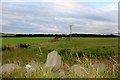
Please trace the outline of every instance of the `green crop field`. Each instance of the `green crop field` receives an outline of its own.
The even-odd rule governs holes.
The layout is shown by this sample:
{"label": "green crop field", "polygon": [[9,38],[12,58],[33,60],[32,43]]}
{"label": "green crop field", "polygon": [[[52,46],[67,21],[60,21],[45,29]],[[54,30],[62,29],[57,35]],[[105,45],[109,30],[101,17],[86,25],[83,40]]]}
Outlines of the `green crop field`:
{"label": "green crop field", "polygon": [[39,37],[41,38],[37,37],[17,37],[15,38],[2,38],[2,45],[6,45],[11,44],[9,45],[14,45],[22,43],[32,43],[43,42],[53,39],[52,37]]}
{"label": "green crop field", "polygon": [[[85,66],[87,67],[96,62],[100,62],[104,63],[110,67],[109,72],[104,74],[97,75],[96,77],[100,77],[101,79],[101,76],[105,78],[108,77],[115,77],[115,75],[114,74],[110,74],[112,73],[111,68],[112,70],[112,65],[116,63],[117,62],[118,48],[118,38],[74,38],[66,38],[64,37],[57,40],[53,39],[55,38],[45,37],[38,37],[36,38],[2,38],[2,45],[18,45],[21,43],[27,43],[31,44],[31,46],[27,48],[22,48],[18,47],[12,50],[6,50],[2,52],[2,64],[10,63],[14,63],[24,67],[24,66],[32,60],[34,60],[42,64],[43,64],[46,62],[47,56],[48,53],[54,50],[58,51],[59,54],[62,58],[63,63],[67,64],[69,66],[76,64],[80,64]],[[49,77],[56,77],[56,75],[55,74],[50,72],[50,74],[49,73],[47,74],[52,76]],[[31,77],[38,77],[37,75],[39,74],[35,73],[34,76],[28,76]],[[12,75],[9,75],[13,77],[17,75],[15,74],[11,74]],[[69,73],[67,76],[67,77],[71,77]],[[44,75],[39,76],[41,77],[45,77]],[[24,75],[21,75],[21,77],[25,77]],[[19,74],[16,76],[18,77],[20,77]],[[77,77],[73,75],[72,75],[72,77]],[[81,62],[78,60],[79,58],[81,61]],[[93,79],[93,76],[89,76],[92,77]],[[5,75],[4,77],[6,77]],[[45,76],[47,77],[49,76]]]}

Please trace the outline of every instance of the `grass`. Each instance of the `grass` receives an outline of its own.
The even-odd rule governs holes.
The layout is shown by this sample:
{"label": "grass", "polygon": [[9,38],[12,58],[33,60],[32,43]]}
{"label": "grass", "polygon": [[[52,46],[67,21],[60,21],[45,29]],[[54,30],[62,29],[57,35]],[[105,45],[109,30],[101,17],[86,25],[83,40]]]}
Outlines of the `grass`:
{"label": "grass", "polygon": [[[37,70],[33,71],[30,73],[25,73],[27,72],[23,69],[19,69],[14,71],[8,75],[9,74],[5,74],[4,73],[3,78],[9,77],[8,78],[10,77],[15,78],[62,78],[62,77],[66,78],[117,78],[118,72],[114,72],[115,70],[119,71],[117,69],[113,68],[112,70],[110,69],[105,69],[105,71],[101,73],[98,73],[98,71],[93,69],[89,63],[91,63],[92,60],[88,59],[90,58],[84,57],[84,61],[83,59],[82,62],[83,66],[87,65],[85,64],[89,65],[90,68],[88,69],[89,73],[89,75],[87,75],[87,77],[86,76],[78,75],[71,73],[70,70],[67,72],[65,76],[60,76],[59,73],[56,73],[48,69],[43,67],[44,66],[38,66]],[[67,65],[67,68],[72,67],[69,65]]]}
{"label": "grass", "polygon": [[[5,45],[7,44],[16,45],[22,43],[29,43],[33,44],[28,48],[24,49],[25,48],[17,48],[14,50],[7,50],[2,52],[2,56],[3,60],[2,59],[2,64],[10,63],[14,63],[19,65],[23,67],[32,60],[36,60],[35,61],[40,63],[43,64],[46,62],[47,54],[52,51],[55,50],[61,55],[63,63],[68,65],[68,67],[69,67],[75,64],[79,64],[86,67],[90,67],[92,64],[99,63],[105,63],[109,68],[110,69],[106,70],[104,74],[96,74],[96,71],[90,70],[91,73],[92,74],[87,77],[91,78],[95,78],[93,77],[99,78],[97,77],[101,78],[116,77],[114,74],[116,74],[116,72],[113,74],[113,64],[115,64],[117,60],[118,50],[118,38],[71,38],[73,39],[67,38],[62,38],[58,40],[60,41],[51,41],[53,38],[15,38],[3,38],[3,43],[1,44]],[[37,71],[39,72],[35,72],[31,75],[26,76],[29,77],[40,77],[44,78],[51,77],[60,77],[59,75],[50,71],[48,72],[47,73],[45,69],[45,75],[42,74],[41,67]],[[8,76],[12,77],[16,77],[20,75],[22,76],[20,77],[27,77],[23,74],[25,74],[25,72],[21,70],[21,74],[18,74],[17,76],[16,72],[14,72],[10,75]],[[68,72],[65,76],[69,78],[78,77],[82,78],[82,76],[78,76]]]}
{"label": "grass", "polygon": [[16,45],[22,43],[27,43],[31,44],[32,43],[45,42],[54,38],[50,37],[16,37],[14,38],[2,38],[2,45],[9,45],[7,44],[12,45]]}
{"label": "grass", "polygon": [[68,39],[70,38],[67,38],[63,39],[56,43],[52,43],[50,44],[49,42],[49,45],[45,45],[46,48],[47,46],[55,49],[58,48],[56,49],[61,48],[65,48],[63,49],[68,48],[80,48],[81,49],[86,48],[90,48],[100,46],[117,46],[118,45],[118,41],[117,40],[119,39],[115,38],[76,38]]}

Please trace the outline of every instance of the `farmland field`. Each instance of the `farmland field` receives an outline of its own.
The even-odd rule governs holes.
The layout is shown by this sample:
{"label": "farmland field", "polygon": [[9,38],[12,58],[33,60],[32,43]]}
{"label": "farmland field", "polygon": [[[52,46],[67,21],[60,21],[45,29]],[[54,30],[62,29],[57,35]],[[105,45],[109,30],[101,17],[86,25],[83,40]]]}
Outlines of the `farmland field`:
{"label": "farmland field", "polygon": [[25,43],[32,43],[43,42],[47,41],[54,38],[49,37],[40,37],[42,38],[36,37],[17,37],[15,38],[2,38],[2,45],[12,44],[12,45],[16,44]]}
{"label": "farmland field", "polygon": [[[14,63],[24,67],[24,66],[32,60],[34,60],[43,64],[46,62],[47,54],[52,51],[54,50],[58,51],[58,52],[63,59],[62,59],[64,63],[69,65],[70,66],[74,64],[79,64],[83,65],[87,67],[91,64],[97,63],[97,62],[101,62],[104,63],[110,67],[110,71],[112,66],[116,61],[117,63],[118,47],[118,38],[74,38],[66,38],[64,37],[57,40],[56,40],[52,37],[53,38],[48,37],[44,37],[40,38],[36,37],[38,38],[2,38],[2,45],[18,45],[21,43],[26,43],[31,44],[31,46],[25,49],[26,48],[21,48],[17,47],[16,49],[10,50],[6,50],[2,52],[2,56],[3,60],[2,59],[2,64],[10,63]],[[107,75],[103,77],[114,77],[116,76],[110,73],[112,73],[111,70],[109,74],[104,74]],[[80,63],[78,60],[78,58],[82,60],[84,61]],[[85,60],[87,58],[88,60],[87,64]],[[66,76],[70,77],[69,75]],[[100,75],[101,76],[96,76],[98,77],[102,76]],[[13,74],[12,77],[14,76]],[[112,61],[111,59],[112,57]],[[91,60],[91,63],[90,62]]]}

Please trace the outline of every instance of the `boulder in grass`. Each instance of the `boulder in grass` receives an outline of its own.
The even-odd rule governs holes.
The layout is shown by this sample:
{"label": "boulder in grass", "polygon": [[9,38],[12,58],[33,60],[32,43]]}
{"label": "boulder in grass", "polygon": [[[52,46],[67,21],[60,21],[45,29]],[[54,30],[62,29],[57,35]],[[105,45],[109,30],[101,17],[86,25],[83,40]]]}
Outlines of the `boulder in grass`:
{"label": "boulder in grass", "polygon": [[60,68],[62,63],[61,58],[61,57],[58,53],[57,51],[53,51],[49,53],[47,57],[47,60],[45,64],[45,67],[51,68],[55,71],[59,69]]}
{"label": "boulder in grass", "polygon": [[99,72],[97,73],[104,73],[106,71],[107,67],[105,64],[101,63],[97,63],[97,64],[92,65],[93,69],[95,69],[95,70]]}
{"label": "boulder in grass", "polygon": [[78,64],[79,65],[76,64],[70,67],[72,68],[70,69],[71,73],[75,74],[79,76],[86,77],[89,75],[88,70],[87,68],[83,67]]}
{"label": "boulder in grass", "polygon": [[15,70],[21,69],[22,68],[18,65],[14,64],[10,63],[12,64],[5,64],[0,67],[0,75],[1,73],[3,74],[6,73],[4,74],[9,74]]}

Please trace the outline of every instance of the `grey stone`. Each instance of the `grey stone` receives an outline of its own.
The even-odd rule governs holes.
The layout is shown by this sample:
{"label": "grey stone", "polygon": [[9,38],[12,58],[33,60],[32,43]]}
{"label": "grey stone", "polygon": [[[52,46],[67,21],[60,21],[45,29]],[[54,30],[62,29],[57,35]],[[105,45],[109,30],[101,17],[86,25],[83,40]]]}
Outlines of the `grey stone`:
{"label": "grey stone", "polygon": [[75,74],[79,76],[85,77],[88,76],[89,73],[88,72],[87,68],[83,67],[78,64],[79,65],[76,64],[72,66],[71,67],[70,71],[74,74]]}
{"label": "grey stone", "polygon": [[99,74],[100,73],[104,73],[107,68],[108,67],[104,64],[102,63],[98,63],[93,65],[92,64],[93,69],[97,70]]}
{"label": "grey stone", "polygon": [[0,67],[0,74],[3,73],[1,74],[7,73],[5,74],[9,74],[13,71],[19,69],[20,69],[22,68],[18,65],[14,64],[10,63],[12,64],[5,64]]}
{"label": "grey stone", "polygon": [[61,62],[61,57],[58,53],[57,51],[53,51],[49,53],[47,57],[47,62],[46,60],[45,67],[53,68],[51,69],[56,70],[57,70],[61,67],[62,61]]}

